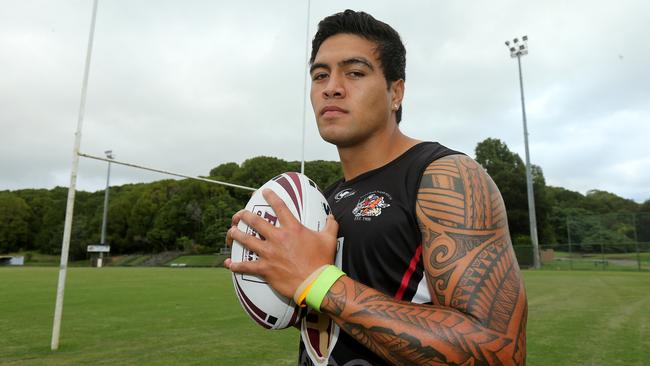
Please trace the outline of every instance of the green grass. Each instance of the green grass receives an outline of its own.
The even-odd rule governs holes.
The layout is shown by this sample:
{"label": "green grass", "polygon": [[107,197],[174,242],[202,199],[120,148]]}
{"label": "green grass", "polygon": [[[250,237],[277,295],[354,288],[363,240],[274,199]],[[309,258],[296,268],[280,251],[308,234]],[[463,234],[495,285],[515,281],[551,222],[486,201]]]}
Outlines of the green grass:
{"label": "green grass", "polygon": [[244,314],[234,295],[229,272],[224,269],[117,268],[71,268],[68,273],[60,348],[56,353],[49,349],[58,270],[51,268],[0,268],[0,330],[0,365],[168,365],[172,364],[195,365],[292,365],[296,362],[298,336],[296,330],[269,332],[256,325]]}
{"label": "green grass", "polygon": [[106,265],[111,266],[125,266],[129,267],[140,266],[146,261],[152,258],[154,255],[146,254],[133,254],[129,255],[125,255],[115,256],[111,257],[111,261]]}
{"label": "green grass", "polygon": [[128,261],[132,260],[132,256],[128,255],[114,255],[116,256],[111,256],[110,266],[121,266],[128,262]]}
{"label": "green grass", "polygon": [[140,256],[135,256],[135,258],[128,263],[128,265],[133,266],[138,266],[142,264],[146,261],[150,259],[153,256],[151,255],[138,255]]}
{"label": "green grass", "polygon": [[525,277],[529,303],[528,343],[529,365],[648,365],[650,358],[650,274],[635,272],[573,272],[525,271]]}
{"label": "green grass", "polygon": [[184,255],[176,258],[166,265],[183,264],[189,267],[214,267],[222,265],[227,256],[223,255]]}
{"label": "green grass", "polygon": [[[49,350],[57,277],[57,268],[0,268],[0,364],[5,365],[247,365],[296,365],[298,335],[296,330],[267,331],[254,324],[242,311],[234,295],[229,272],[221,268],[189,268],[185,269],[108,267],[103,269],[71,268],[68,275],[60,350],[53,352]],[[650,358],[650,273],[607,272],[525,271],[524,275],[529,298],[528,365],[645,365]]]}

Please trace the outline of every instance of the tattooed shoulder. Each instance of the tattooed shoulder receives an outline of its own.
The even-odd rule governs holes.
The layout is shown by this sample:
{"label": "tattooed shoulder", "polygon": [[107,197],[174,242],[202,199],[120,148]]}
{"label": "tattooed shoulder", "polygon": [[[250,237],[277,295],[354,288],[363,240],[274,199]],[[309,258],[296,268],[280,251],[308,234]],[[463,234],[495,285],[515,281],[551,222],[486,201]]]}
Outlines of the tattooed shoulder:
{"label": "tattooed shoulder", "polygon": [[501,333],[520,332],[518,339],[523,337],[526,319],[526,299],[519,269],[509,236],[505,206],[498,188],[483,168],[468,156],[453,155],[433,162],[424,172],[418,194],[416,210],[422,234],[424,263],[434,304],[451,307],[472,316],[488,328]]}

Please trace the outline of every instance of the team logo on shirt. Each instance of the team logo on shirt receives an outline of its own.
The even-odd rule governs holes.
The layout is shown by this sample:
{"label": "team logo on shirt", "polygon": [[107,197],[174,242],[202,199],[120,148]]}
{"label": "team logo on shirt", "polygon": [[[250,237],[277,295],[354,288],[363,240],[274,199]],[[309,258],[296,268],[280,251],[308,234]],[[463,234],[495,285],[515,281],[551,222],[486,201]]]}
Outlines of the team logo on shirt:
{"label": "team logo on shirt", "polygon": [[388,193],[376,191],[367,194],[361,198],[352,212],[355,216],[355,220],[360,220],[369,221],[371,217],[376,217],[382,215],[382,210],[391,206],[387,201],[393,200]]}
{"label": "team logo on shirt", "polygon": [[354,195],[356,194],[356,191],[352,189],[348,188],[343,190],[342,190],[337,193],[334,198],[336,202],[338,202],[343,199]]}

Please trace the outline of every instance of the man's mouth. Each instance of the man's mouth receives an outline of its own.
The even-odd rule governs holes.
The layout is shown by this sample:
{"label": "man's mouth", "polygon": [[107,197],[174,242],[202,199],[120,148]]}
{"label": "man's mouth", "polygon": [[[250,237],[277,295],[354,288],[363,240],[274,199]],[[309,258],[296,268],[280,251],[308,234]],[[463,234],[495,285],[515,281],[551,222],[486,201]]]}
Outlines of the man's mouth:
{"label": "man's mouth", "polygon": [[321,116],[326,117],[333,117],[348,113],[347,111],[339,107],[335,106],[327,106],[321,109]]}

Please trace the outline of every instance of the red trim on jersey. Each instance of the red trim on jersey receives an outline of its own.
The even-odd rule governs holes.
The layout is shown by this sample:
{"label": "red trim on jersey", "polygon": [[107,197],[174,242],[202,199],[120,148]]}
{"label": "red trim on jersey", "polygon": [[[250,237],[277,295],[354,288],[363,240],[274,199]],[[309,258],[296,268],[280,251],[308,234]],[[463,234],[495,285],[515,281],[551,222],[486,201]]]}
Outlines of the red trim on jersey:
{"label": "red trim on jersey", "polygon": [[422,243],[417,248],[414,255],[411,259],[409,266],[402,278],[400,287],[397,292],[395,296],[396,300],[402,300],[404,294],[412,275],[415,270],[417,265],[420,260],[422,251]]}

